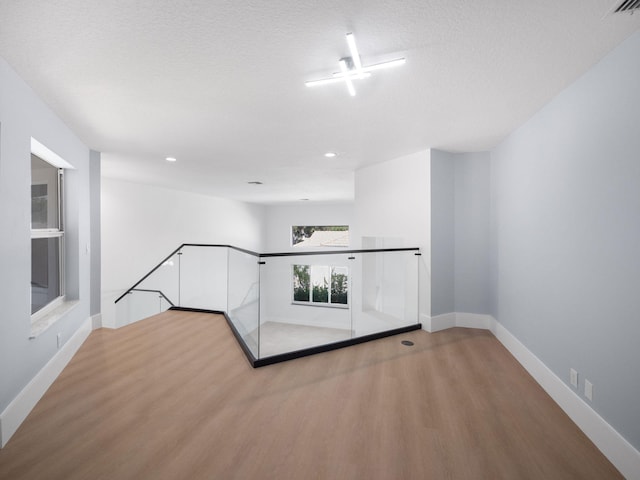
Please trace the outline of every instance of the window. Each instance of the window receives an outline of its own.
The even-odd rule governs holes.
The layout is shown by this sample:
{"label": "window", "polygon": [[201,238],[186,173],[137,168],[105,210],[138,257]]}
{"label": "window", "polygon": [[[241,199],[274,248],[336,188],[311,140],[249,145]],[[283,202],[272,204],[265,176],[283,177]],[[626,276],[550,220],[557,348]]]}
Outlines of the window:
{"label": "window", "polygon": [[339,226],[292,226],[292,247],[349,247],[349,227],[345,225]]}
{"label": "window", "polygon": [[56,305],[64,299],[64,268],[63,189],[63,170],[49,163],[33,153],[31,159],[31,315],[43,311],[44,307]]}
{"label": "window", "polygon": [[311,304],[329,306],[336,306],[345,308],[348,304],[348,268],[341,266],[299,265],[293,265],[293,302],[297,304]]}

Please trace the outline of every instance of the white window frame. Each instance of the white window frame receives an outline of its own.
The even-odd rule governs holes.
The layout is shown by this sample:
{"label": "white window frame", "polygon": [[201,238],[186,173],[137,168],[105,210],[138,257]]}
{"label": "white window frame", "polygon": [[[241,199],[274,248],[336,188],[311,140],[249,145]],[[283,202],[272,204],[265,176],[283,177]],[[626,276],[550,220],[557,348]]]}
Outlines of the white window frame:
{"label": "white window frame", "polygon": [[301,245],[301,243],[294,243],[294,238],[293,232],[295,228],[315,228],[314,232],[317,231],[325,231],[330,228],[342,227],[346,227],[346,229],[341,231],[347,232],[347,236],[349,235],[350,227],[349,225],[341,225],[292,225],[289,231],[290,235],[290,242],[292,248],[299,248],[303,249],[308,248],[349,248],[350,238],[346,245]]}
{"label": "white window frame", "polygon": [[[31,137],[31,154],[37,157],[57,169],[58,173],[57,180],[57,198],[58,204],[56,209],[58,216],[58,228],[53,228],[31,229],[30,242],[30,250],[32,247],[32,240],[46,238],[59,238],[58,246],[59,250],[58,255],[58,259],[59,289],[60,295],[45,305],[37,311],[31,314],[31,325],[49,315],[66,301],[65,288],[65,260],[64,201],[65,192],[64,183],[64,169],[73,169],[73,166],[67,162],[54,152],[49,149],[36,140]],[[32,298],[32,288],[30,288],[30,311],[33,303]]]}
{"label": "white window frame", "polygon": [[[350,276],[349,267],[337,265],[335,266],[309,264],[291,264],[291,303],[294,305],[299,305],[317,307],[322,307],[348,309],[350,306]],[[295,291],[295,266],[308,266],[310,271],[309,274],[311,278],[311,269],[316,268],[329,268],[329,276],[328,295],[327,302],[313,302],[313,285],[310,279],[309,292],[309,301],[300,301],[294,299]],[[347,303],[331,303],[331,279],[334,273],[334,268],[343,268],[347,269]]]}

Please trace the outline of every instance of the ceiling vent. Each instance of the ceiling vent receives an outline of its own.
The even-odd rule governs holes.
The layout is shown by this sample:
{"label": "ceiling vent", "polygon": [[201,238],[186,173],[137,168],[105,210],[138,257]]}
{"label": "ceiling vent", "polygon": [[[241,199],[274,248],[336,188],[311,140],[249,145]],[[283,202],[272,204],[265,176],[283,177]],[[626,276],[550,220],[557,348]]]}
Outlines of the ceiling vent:
{"label": "ceiling vent", "polygon": [[636,10],[640,9],[640,0],[623,0],[613,11],[613,13],[620,13],[631,12],[632,15]]}

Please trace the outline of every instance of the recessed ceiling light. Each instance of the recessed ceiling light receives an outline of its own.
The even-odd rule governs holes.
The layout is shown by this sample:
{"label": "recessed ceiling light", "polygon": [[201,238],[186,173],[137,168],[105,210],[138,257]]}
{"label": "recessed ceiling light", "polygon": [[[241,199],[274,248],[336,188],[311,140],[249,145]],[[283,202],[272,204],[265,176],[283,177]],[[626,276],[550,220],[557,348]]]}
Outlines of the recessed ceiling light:
{"label": "recessed ceiling light", "polygon": [[246,183],[249,183],[247,184],[256,185],[262,185],[263,183],[259,181],[250,181]]}
{"label": "recessed ceiling light", "polygon": [[174,157],[166,157],[166,159],[165,160],[169,162],[175,162],[178,160]]}
{"label": "recessed ceiling light", "polygon": [[328,158],[333,158],[337,156],[337,153],[333,152],[328,152],[323,155]]}

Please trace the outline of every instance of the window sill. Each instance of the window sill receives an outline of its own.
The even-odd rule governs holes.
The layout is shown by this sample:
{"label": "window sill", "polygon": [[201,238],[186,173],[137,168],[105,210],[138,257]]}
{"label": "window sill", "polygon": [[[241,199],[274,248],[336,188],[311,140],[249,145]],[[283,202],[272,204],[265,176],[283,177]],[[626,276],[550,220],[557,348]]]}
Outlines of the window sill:
{"label": "window sill", "polygon": [[349,304],[327,303],[314,302],[296,301],[292,301],[291,304],[294,305],[310,306],[317,307],[330,308],[345,309],[349,309]]}
{"label": "window sill", "polygon": [[72,301],[63,301],[60,305],[38,319],[31,324],[31,329],[29,339],[34,339],[36,338],[47,330],[61,318],[76,307],[79,303],[79,301],[76,300]]}

